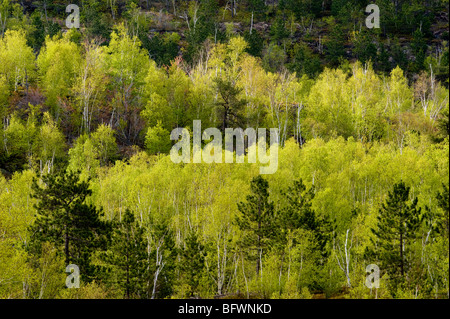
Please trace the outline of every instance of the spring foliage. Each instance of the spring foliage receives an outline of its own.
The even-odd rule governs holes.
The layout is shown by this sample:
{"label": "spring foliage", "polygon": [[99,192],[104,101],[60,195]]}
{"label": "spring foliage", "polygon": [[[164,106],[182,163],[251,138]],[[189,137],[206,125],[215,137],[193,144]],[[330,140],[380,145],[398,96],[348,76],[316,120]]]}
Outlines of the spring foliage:
{"label": "spring foliage", "polygon": [[[304,43],[285,49],[290,35],[285,26],[309,20],[322,14],[315,1],[281,1],[270,34],[276,41],[258,49],[256,31],[246,36],[250,44],[229,25],[225,33],[218,26],[218,15],[236,14],[218,8],[214,1],[192,2],[185,8],[186,40],[173,33],[149,38],[141,30],[151,25],[133,4],[125,8],[131,23],[118,23],[109,31],[103,8],[112,20],[119,19],[116,1],[107,1],[96,7],[90,1],[81,17],[89,21],[85,35],[73,30],[62,35],[54,24],[33,15],[32,26],[45,25],[45,36],[13,16],[14,8],[4,0],[0,9],[8,12],[6,30],[0,23],[0,170],[0,298],[210,298],[217,296],[276,298],[302,298],[343,296],[351,298],[448,298],[449,230],[448,182],[449,174],[448,89],[445,84],[445,52],[439,57],[425,56],[424,35],[412,28],[413,15],[400,8],[389,10],[387,30],[401,29],[414,32],[414,51],[420,59],[401,64],[401,47],[394,65],[381,67],[381,61],[366,34],[353,33],[359,62],[343,60],[344,29],[337,28],[325,39],[326,48],[319,54]],[[214,127],[223,131],[228,127],[278,128],[280,145],[278,171],[274,174],[260,177],[258,164],[210,164],[204,163],[174,164],[168,154],[173,144],[169,137],[173,128],[182,127],[192,132],[192,121],[201,119],[203,128]],[[68,291],[63,287],[67,263],[79,263],[83,275],[79,292]],[[366,265],[377,264],[381,270],[381,285],[376,295],[365,286]],[[329,8],[338,19],[353,24],[347,1],[334,1]],[[255,17],[266,17],[264,1],[247,1]],[[187,46],[177,51],[176,43],[185,41]],[[336,25],[336,21],[324,19],[328,26]],[[292,22],[282,18],[283,11]]]}

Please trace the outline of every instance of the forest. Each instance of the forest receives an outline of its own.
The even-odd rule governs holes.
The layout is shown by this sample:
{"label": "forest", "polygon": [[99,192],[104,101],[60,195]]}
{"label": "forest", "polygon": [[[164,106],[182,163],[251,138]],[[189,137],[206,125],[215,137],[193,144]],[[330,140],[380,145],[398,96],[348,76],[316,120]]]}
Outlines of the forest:
{"label": "forest", "polygon": [[[449,97],[448,0],[320,0],[54,0],[0,0],[0,299],[186,299],[190,298],[277,299],[449,299]],[[202,128],[216,128],[224,135],[227,128],[277,128],[278,166],[274,174],[260,174],[260,163],[251,162],[247,148],[244,163],[174,162],[169,154],[176,141],[171,139],[171,131],[179,127],[194,132],[193,121],[201,121]],[[380,28],[366,27],[368,4],[376,4],[380,10]],[[70,3],[79,7],[79,27],[67,27]],[[375,265],[379,270],[378,286],[368,285],[368,267]],[[77,287],[69,279],[79,274]]]}

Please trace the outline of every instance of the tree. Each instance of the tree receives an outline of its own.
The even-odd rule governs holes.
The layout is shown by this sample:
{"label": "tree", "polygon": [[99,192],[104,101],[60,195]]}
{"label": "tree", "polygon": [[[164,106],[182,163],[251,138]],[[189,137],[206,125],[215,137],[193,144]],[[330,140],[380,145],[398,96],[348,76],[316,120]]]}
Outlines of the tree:
{"label": "tree", "polygon": [[112,162],[117,158],[118,148],[115,137],[115,132],[110,126],[103,124],[98,126],[95,132],[93,132],[91,136],[92,142],[97,151],[99,161],[101,166],[104,166],[111,162]]}
{"label": "tree", "polygon": [[326,57],[329,62],[332,66],[336,66],[339,64],[340,58],[345,55],[345,47],[344,49],[345,41],[345,34],[342,27],[334,22],[329,25],[331,30],[329,35],[329,39],[325,42],[326,52]]}
{"label": "tree", "polygon": [[86,199],[92,192],[89,188],[89,181],[80,181],[79,172],[61,172],[42,176],[42,187],[34,177],[32,186],[33,196],[39,202],[34,206],[38,213],[34,222],[30,227],[31,241],[29,248],[33,252],[39,254],[41,249],[41,244],[47,241],[51,243],[64,255],[66,265],[75,264],[79,266],[81,274],[87,281],[91,280],[95,269],[90,262],[91,255],[96,249],[104,248],[109,238],[111,226],[108,222],[100,220],[103,212],[91,204],[86,204]]}
{"label": "tree", "polygon": [[321,63],[319,57],[313,53],[311,49],[304,43],[300,43],[295,45],[293,50],[292,57],[292,61],[289,65],[289,69],[294,72],[300,77],[304,74],[311,78],[315,78],[322,70]]}
{"label": "tree", "polygon": [[247,10],[255,14],[257,17],[262,18],[264,17],[266,9],[267,9],[266,1],[262,0],[247,0]]}
{"label": "tree", "polygon": [[189,286],[188,296],[191,297],[199,296],[199,292],[198,290],[200,282],[205,266],[205,255],[204,248],[200,241],[196,232],[190,231],[185,241],[185,246],[182,252],[182,256],[181,269],[186,281]]}
{"label": "tree", "polygon": [[313,137],[338,136],[348,137],[354,135],[354,128],[352,124],[352,118],[355,112],[349,107],[350,103],[350,95],[346,90],[347,74],[340,69],[331,70],[326,68],[319,76],[312,87],[308,95],[309,105],[305,112],[308,117],[308,121],[314,123],[310,129]]}
{"label": "tree", "polygon": [[239,226],[240,230],[244,232],[242,240],[243,247],[249,250],[248,257],[256,261],[256,273],[259,274],[263,254],[269,246],[271,239],[273,239],[275,230],[274,207],[274,203],[269,201],[268,182],[260,175],[253,178],[250,184],[251,194],[246,196],[246,202],[240,202],[237,204],[240,215],[236,217],[235,223]]}
{"label": "tree", "polygon": [[[323,4],[319,1],[309,0],[280,0],[279,3],[280,9],[284,10],[285,9],[295,13],[296,17],[300,19],[300,18],[306,16],[304,15],[309,15],[316,16],[321,12]],[[332,4],[333,4],[337,1],[333,1]]]}
{"label": "tree", "polygon": [[[150,40],[143,41],[143,45],[149,52],[151,58],[156,62],[158,66],[169,66],[171,62],[178,56],[179,50],[179,43],[181,38],[178,33],[166,33],[162,36],[158,34],[153,36]],[[147,34],[145,34],[145,39],[148,39]]]}
{"label": "tree", "polygon": [[81,114],[81,125],[80,129],[81,133],[85,133],[89,134],[91,131],[92,123],[95,118],[94,116],[96,111],[99,112],[99,105],[104,98],[107,85],[107,80],[105,66],[105,55],[104,48],[92,42],[90,43],[86,41],[84,44],[84,59],[82,62],[80,69],[77,73],[77,78],[74,84],[73,89],[79,103],[79,111]]}
{"label": "tree", "polygon": [[73,147],[69,151],[69,160],[68,169],[72,171],[81,170],[83,178],[86,173],[88,176],[95,176],[97,168],[101,166],[105,166],[114,161],[117,157],[118,149],[114,135],[115,132],[109,126],[102,124],[90,136],[86,134],[80,135],[76,140]]}
{"label": "tree", "polygon": [[272,26],[271,25],[270,33],[272,40],[276,42],[279,46],[281,44],[283,40],[289,36],[289,32],[286,27],[286,23],[285,19],[281,16],[277,16]]}
{"label": "tree", "polygon": [[138,115],[142,107],[141,103],[142,91],[144,80],[150,65],[148,54],[145,49],[141,49],[141,44],[139,40],[136,36],[130,38],[124,25],[119,25],[116,31],[111,32],[111,40],[106,50],[107,55],[106,64],[111,81],[110,86],[114,93],[113,106],[114,123],[117,128],[119,140],[128,145],[135,144],[143,125]]}
{"label": "tree", "polygon": [[413,38],[411,44],[411,48],[414,55],[414,60],[412,63],[411,69],[414,73],[418,73],[425,68],[424,64],[426,55],[427,45],[424,38],[422,31],[418,28],[413,34]]}
{"label": "tree", "polygon": [[438,201],[438,205],[441,211],[439,215],[438,216],[438,224],[439,226],[438,231],[446,237],[448,241],[449,235],[449,227],[450,229],[449,222],[449,188],[447,185],[443,184],[443,188],[442,192],[439,192],[436,197]]}
{"label": "tree", "polygon": [[262,65],[264,69],[268,72],[276,73],[277,72],[281,72],[284,66],[286,59],[286,54],[283,48],[278,45],[274,43],[270,43],[263,51]]}
{"label": "tree", "polygon": [[145,236],[145,228],[141,227],[135,218],[133,212],[126,208],[121,220],[114,220],[114,229],[108,251],[102,255],[102,259],[108,264],[112,271],[109,276],[113,278],[124,291],[124,295],[128,299],[135,297],[141,298],[145,297],[145,287],[146,279],[148,274],[147,247]]}
{"label": "tree", "polygon": [[104,39],[105,40],[109,40],[110,34],[110,27],[108,22],[109,18],[105,12],[102,13],[101,10],[102,2],[94,0],[89,0],[84,2],[80,13],[81,23],[86,27],[87,35],[88,37],[95,38],[95,37]]}
{"label": "tree", "polygon": [[169,227],[166,221],[157,221],[151,228],[151,237],[148,238],[149,242],[148,245],[152,248],[148,256],[149,266],[149,277],[147,287],[148,287],[147,296],[152,299],[159,298],[164,298],[170,296],[173,291],[173,285],[176,279],[175,269],[178,250],[175,246],[175,242],[173,238],[173,232]]}
{"label": "tree", "polygon": [[394,61],[394,66],[399,66],[402,70],[406,70],[408,66],[408,60],[406,55],[405,50],[402,46],[398,38],[394,38],[393,43],[390,49],[391,49],[391,54]]}
{"label": "tree", "polygon": [[86,134],[79,136],[76,140],[73,147],[69,149],[68,153],[69,157],[68,170],[75,172],[80,170],[83,177],[85,175],[90,176],[95,176],[96,171],[100,164],[98,157],[98,151],[93,143],[91,138]]}
{"label": "tree", "polygon": [[397,285],[405,283],[406,275],[408,273],[410,258],[408,252],[412,241],[416,238],[416,234],[421,222],[420,214],[421,208],[417,206],[418,201],[417,197],[410,201],[409,198],[410,187],[407,187],[404,182],[399,182],[393,186],[393,191],[388,191],[388,197],[384,203],[382,203],[381,208],[377,217],[377,229],[371,229],[377,239],[374,243],[376,252],[382,264],[380,268],[389,274],[389,278],[395,292]]}
{"label": "tree", "polygon": [[375,64],[377,70],[386,73],[391,71],[391,64],[389,60],[389,53],[387,50],[386,46],[382,43],[380,43],[379,46],[379,53],[377,57],[377,60]]}
{"label": "tree", "polygon": [[5,76],[4,75],[0,75],[0,118],[3,119],[7,114],[6,110],[8,106],[9,90],[8,84]]}
{"label": "tree", "polygon": [[170,138],[170,133],[162,127],[161,121],[159,121],[155,127],[150,127],[147,132],[145,142],[146,148],[150,154],[168,153],[172,145]]}
{"label": "tree", "polygon": [[30,16],[32,32],[31,30],[28,36],[29,41],[34,50],[38,51],[41,48],[45,41],[45,29],[44,22],[42,18],[42,13],[37,10],[35,10]]}
{"label": "tree", "polygon": [[327,218],[320,218],[312,208],[312,201],[314,198],[314,189],[313,187],[308,190],[301,179],[294,181],[293,186],[289,186],[286,192],[282,192],[287,202],[287,208],[283,210],[279,217],[281,224],[283,230],[303,228],[304,229],[313,232],[315,239],[315,244],[316,248],[324,258],[327,256],[326,245],[331,237],[331,224]]}
{"label": "tree", "polygon": [[19,87],[21,87],[28,92],[28,86],[35,76],[35,66],[33,50],[27,44],[25,31],[7,30],[3,38],[0,38],[0,75],[3,75],[8,85],[10,90],[18,91]]}
{"label": "tree", "polygon": [[64,136],[58,128],[55,122],[52,118],[48,112],[45,112],[43,118],[44,123],[40,128],[39,133],[37,137],[37,143],[39,148],[38,155],[40,167],[41,172],[46,168],[48,172],[52,171],[54,167],[55,162],[64,158],[65,154],[65,140]]}
{"label": "tree", "polygon": [[365,29],[363,31],[356,33],[355,31],[354,50],[354,54],[362,64],[368,63],[370,61],[375,64],[377,56],[377,48],[373,41],[373,36]]}
{"label": "tree", "polygon": [[245,31],[244,34],[244,38],[246,42],[247,42],[249,46],[246,50],[247,53],[256,57],[261,57],[264,43],[264,39],[258,31],[254,30],[253,32]]}
{"label": "tree", "polygon": [[439,134],[441,138],[440,140],[442,140],[446,137],[449,136],[450,132],[449,113],[449,109],[447,108],[447,109],[442,111],[437,121],[438,122]]}
{"label": "tree", "polygon": [[186,5],[187,9],[184,13],[183,17],[186,21],[189,30],[186,33],[186,40],[188,44],[184,57],[189,62],[194,62],[200,50],[201,44],[209,37],[213,37],[215,44],[222,38],[224,38],[224,33],[220,31],[217,17],[217,13],[219,9],[219,3],[215,0],[206,0],[202,1],[191,1]]}
{"label": "tree", "polygon": [[242,90],[235,85],[229,80],[219,78],[215,78],[214,81],[222,101],[216,103],[220,106],[217,108],[218,117],[221,121],[221,128],[224,133],[226,128],[230,128],[240,126],[243,121],[243,109],[246,103],[245,100],[240,98],[239,95]]}
{"label": "tree", "polygon": [[12,172],[24,169],[27,162],[27,156],[31,155],[33,150],[32,146],[36,137],[37,131],[35,127],[31,125],[25,125],[17,115],[13,114],[5,124],[7,124],[3,131],[3,145],[0,154],[0,159],[1,167],[7,171]]}
{"label": "tree", "polygon": [[309,244],[309,248],[311,252],[309,257],[310,261],[313,266],[313,276],[310,280],[313,289],[324,289],[324,283],[321,278],[325,269],[326,262],[330,252],[328,245],[333,236],[334,229],[333,225],[327,217],[318,216],[316,212],[312,209],[312,201],[315,196],[314,186],[307,190],[302,180],[294,180],[293,185],[288,187],[287,191],[282,193],[287,206],[281,210],[278,217],[281,247],[285,246],[289,239],[289,236],[297,230],[301,229],[310,234],[312,239]]}
{"label": "tree", "polygon": [[70,41],[67,36],[63,38],[56,37],[51,38],[47,35],[44,46],[41,50],[36,62],[38,67],[38,72],[40,77],[41,85],[47,98],[46,104],[51,107],[51,115],[58,121],[61,110],[59,99],[64,99],[71,95],[71,89],[74,84],[82,62],[80,50],[76,43]]}

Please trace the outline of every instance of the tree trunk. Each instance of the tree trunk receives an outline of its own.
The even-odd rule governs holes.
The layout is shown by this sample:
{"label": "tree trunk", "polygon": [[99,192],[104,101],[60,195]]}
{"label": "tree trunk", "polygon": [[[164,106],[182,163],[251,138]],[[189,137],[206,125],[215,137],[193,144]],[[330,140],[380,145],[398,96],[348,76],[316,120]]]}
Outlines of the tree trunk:
{"label": "tree trunk", "polygon": [[130,286],[129,269],[129,260],[128,255],[127,253],[126,260],[126,264],[127,262],[126,269],[126,293],[127,299],[130,299]]}
{"label": "tree trunk", "polygon": [[400,233],[400,261],[401,275],[403,279],[404,274],[404,270],[403,253],[403,235],[404,234]]}
{"label": "tree trunk", "polygon": [[261,209],[262,208],[258,207],[258,247],[258,253],[259,257],[257,261],[256,269],[256,273],[259,274],[260,269],[261,255],[261,237],[260,233],[261,229]]}
{"label": "tree trunk", "polygon": [[70,261],[69,254],[69,239],[68,228],[66,224],[65,227],[65,249],[66,265],[69,265]]}

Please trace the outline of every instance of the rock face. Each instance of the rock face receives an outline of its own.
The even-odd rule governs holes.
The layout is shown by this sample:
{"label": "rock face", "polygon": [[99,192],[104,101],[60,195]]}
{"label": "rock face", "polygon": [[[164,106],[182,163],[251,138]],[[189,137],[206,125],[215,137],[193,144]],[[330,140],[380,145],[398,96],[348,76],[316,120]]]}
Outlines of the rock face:
{"label": "rock face", "polygon": [[257,30],[259,32],[265,32],[269,30],[269,24],[268,24],[264,22],[260,22],[253,24],[253,29]]}
{"label": "rock face", "polygon": [[[233,32],[236,33],[241,33],[247,30],[248,32],[250,29],[250,25],[244,25],[240,22],[221,22],[223,23],[219,23],[219,30],[223,32],[227,29],[227,25],[232,24],[233,26]],[[267,32],[270,30],[270,26],[268,23],[264,22],[253,23],[253,30],[263,33]]]}
{"label": "rock face", "polygon": [[226,30],[227,29],[227,25],[232,24],[233,26],[233,31],[239,33],[241,33],[243,31],[242,24],[241,22],[225,22],[223,23],[219,23],[219,28],[222,32]]}

